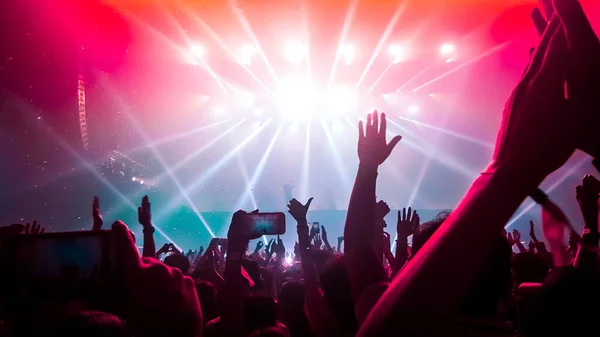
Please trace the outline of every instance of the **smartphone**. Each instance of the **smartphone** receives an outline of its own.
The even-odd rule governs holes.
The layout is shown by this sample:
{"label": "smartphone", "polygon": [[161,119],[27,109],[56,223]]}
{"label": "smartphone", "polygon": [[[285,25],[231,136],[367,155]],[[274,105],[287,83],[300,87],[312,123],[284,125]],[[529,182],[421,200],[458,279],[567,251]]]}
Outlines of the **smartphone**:
{"label": "smartphone", "polygon": [[246,216],[246,234],[257,235],[280,235],[284,234],[286,230],[285,217],[284,213],[279,212],[277,213],[248,213]]}
{"label": "smartphone", "polygon": [[321,230],[320,223],[318,222],[313,222],[312,231],[313,232],[317,234],[320,234],[320,228]]}
{"label": "smartphone", "polygon": [[65,303],[73,300],[82,301],[94,308],[112,311],[116,303],[112,300],[119,297],[118,287],[122,282],[122,275],[119,270],[115,253],[115,243],[111,231],[83,231],[81,232],[53,233],[34,235],[19,235],[3,241],[0,250],[0,267],[4,272],[0,281],[2,291],[10,290],[3,295],[12,303],[53,302]]}

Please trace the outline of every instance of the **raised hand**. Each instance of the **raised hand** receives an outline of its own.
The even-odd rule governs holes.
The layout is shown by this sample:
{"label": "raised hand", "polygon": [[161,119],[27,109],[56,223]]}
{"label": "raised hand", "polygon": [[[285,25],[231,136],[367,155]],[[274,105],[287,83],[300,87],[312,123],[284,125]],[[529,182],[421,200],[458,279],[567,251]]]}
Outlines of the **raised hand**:
{"label": "raised hand", "polygon": [[386,140],[387,121],[384,113],[381,114],[381,120],[380,120],[378,111],[374,111],[373,113],[368,115],[365,126],[361,120],[359,123],[359,130],[358,153],[360,164],[369,167],[375,168],[382,164],[388,157],[393,149],[403,137],[399,136],[394,137],[388,144]]}
{"label": "raised hand", "polygon": [[198,255],[202,255],[203,254],[205,249],[203,248],[205,247],[201,246],[199,248]]}
{"label": "raised hand", "polygon": [[93,225],[92,230],[94,231],[100,231],[103,225],[103,218],[100,212],[100,206],[99,199],[96,195],[93,200],[92,211],[93,221]]}
{"label": "raised hand", "polygon": [[535,225],[533,221],[530,221],[530,232],[529,232],[531,240],[535,241],[533,242],[538,242],[537,238],[535,234]]}
{"label": "raised hand", "polygon": [[600,89],[600,42],[583,10],[579,1],[569,0],[553,0],[552,3],[558,17],[559,17],[566,35],[568,46],[566,68],[567,94],[571,111],[570,116],[577,122],[577,147],[596,158],[600,158],[600,112],[600,101],[596,96]]}
{"label": "raised hand", "polygon": [[279,260],[279,258],[284,258],[286,250],[282,240],[280,238],[278,234],[277,239],[275,244],[274,242],[273,250]]}
{"label": "raised hand", "polygon": [[260,250],[264,247],[264,245],[263,241],[259,240],[256,245],[256,246],[254,250],[254,254],[258,254]]}
{"label": "raised hand", "polygon": [[521,243],[521,234],[517,229],[513,229],[512,235],[515,242],[516,243]]}
{"label": "raised hand", "polygon": [[274,247],[275,239],[270,239],[265,249],[267,255],[272,255],[274,252]]}
{"label": "raised hand", "polygon": [[180,270],[169,267],[151,258],[141,258],[138,253],[137,247],[125,224],[119,221],[113,224],[112,228],[116,243],[116,251],[118,259],[123,265],[127,305],[125,318],[136,336],[168,336],[199,336],[202,332],[202,318],[200,304],[196,293],[194,281],[189,277],[182,274]]}
{"label": "raised hand", "polygon": [[152,227],[151,216],[151,204],[150,204],[148,196],[147,195],[143,197],[141,207],[138,207],[138,219],[140,224],[145,228],[150,228]]}
{"label": "raised hand", "polygon": [[529,252],[534,253],[535,251],[536,245],[534,241],[532,240],[530,240],[528,244],[528,248]]}
{"label": "raised hand", "polygon": [[514,244],[515,246],[515,240],[513,238],[512,234],[509,232],[506,233],[506,237],[508,244],[512,247]]}
{"label": "raised hand", "polygon": [[25,224],[24,230],[22,234],[27,235],[31,235],[42,234],[45,232],[45,228],[44,228],[36,221],[34,221],[31,225],[28,223]]}
{"label": "raised hand", "polygon": [[[570,107],[565,98],[564,91],[564,79],[560,70],[565,61],[567,48],[563,30],[560,27],[560,20],[555,16],[548,25],[524,75],[514,90],[507,103],[496,143],[493,162],[487,170],[491,172],[501,167],[506,167],[509,171],[518,170],[525,173],[532,183],[538,183],[547,175],[563,165],[576,148],[577,125],[569,112]],[[531,125],[537,125],[533,131]]]}
{"label": "raised hand", "polygon": [[413,234],[417,229],[420,224],[420,219],[418,214],[415,209],[414,212],[409,206],[408,211],[404,207],[402,211],[398,211],[397,229],[398,237],[403,239]]}
{"label": "raised hand", "polygon": [[288,212],[293,216],[295,220],[299,223],[305,224],[307,219],[307,213],[313,200],[312,196],[305,205],[301,203],[295,198],[290,201],[288,205]]}
{"label": "raised hand", "polygon": [[317,249],[321,249],[322,245],[322,241],[321,236],[320,234],[316,234],[314,238],[314,245]]}
{"label": "raised hand", "polygon": [[600,189],[600,182],[594,177],[590,175],[586,175],[583,179],[581,185],[576,186],[576,198],[579,204],[580,209],[584,219],[585,228],[590,232],[598,232],[598,205]]}

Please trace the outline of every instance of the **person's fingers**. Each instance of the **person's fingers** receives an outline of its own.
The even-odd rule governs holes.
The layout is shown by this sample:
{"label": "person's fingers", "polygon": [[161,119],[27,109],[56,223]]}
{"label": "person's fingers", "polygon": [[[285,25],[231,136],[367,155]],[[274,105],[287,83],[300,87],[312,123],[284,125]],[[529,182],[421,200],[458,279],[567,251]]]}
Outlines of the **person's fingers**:
{"label": "person's fingers", "polygon": [[141,261],[137,247],[129,232],[128,228],[122,221],[118,220],[113,223],[112,228],[113,233],[117,249],[117,253],[126,273],[131,273],[137,270],[141,265]]}
{"label": "person's fingers", "polygon": [[562,22],[571,47],[574,49],[578,49],[587,45],[591,39],[597,41],[598,39],[594,32],[586,15],[579,1],[575,0],[552,0],[556,13]]}
{"label": "person's fingers", "polygon": [[379,132],[381,136],[385,139],[387,127],[387,122],[386,115],[385,113],[381,113],[381,119]]}
{"label": "person's fingers", "polygon": [[544,17],[540,9],[536,7],[532,11],[530,15],[536,29],[539,35],[542,36],[548,24],[547,20]]}
{"label": "person's fingers", "polygon": [[400,210],[398,210],[397,217],[398,221],[402,221],[402,211]]}
{"label": "person's fingers", "polygon": [[551,18],[554,16],[555,12],[554,6],[552,2],[552,0],[541,0],[540,2],[544,11],[546,18],[550,19]]}
{"label": "person's fingers", "polygon": [[538,73],[546,56],[546,52],[554,34],[560,26],[560,20],[555,16],[551,20],[543,34],[539,45],[535,52],[529,65],[522,79],[521,83],[527,83],[531,81]]}
{"label": "person's fingers", "polygon": [[309,209],[311,204],[313,200],[313,197],[309,198],[309,199],[306,204],[305,207],[307,210]]}
{"label": "person's fingers", "polygon": [[406,220],[410,222],[412,219],[412,209],[413,208],[409,207],[407,213],[407,218]]}
{"label": "person's fingers", "polygon": [[407,219],[406,208],[403,208],[402,213],[402,220],[405,221]]}
{"label": "person's fingers", "polygon": [[45,230],[45,228],[41,228],[40,232],[38,233],[40,234],[44,234]]}
{"label": "person's fingers", "polygon": [[393,138],[388,145],[388,150],[390,154],[395,147],[400,141],[402,138],[401,136],[397,136]]}
{"label": "person's fingers", "polygon": [[374,135],[378,135],[379,133],[379,113],[376,111],[374,111],[373,114],[373,133]]}
{"label": "person's fingers", "polygon": [[368,114],[367,116],[366,127],[366,132],[365,137],[370,137],[373,131],[372,122],[372,114]]}
{"label": "person's fingers", "polygon": [[364,126],[362,121],[359,121],[359,125],[358,123],[359,129],[359,141],[362,141],[365,137],[365,133]]}

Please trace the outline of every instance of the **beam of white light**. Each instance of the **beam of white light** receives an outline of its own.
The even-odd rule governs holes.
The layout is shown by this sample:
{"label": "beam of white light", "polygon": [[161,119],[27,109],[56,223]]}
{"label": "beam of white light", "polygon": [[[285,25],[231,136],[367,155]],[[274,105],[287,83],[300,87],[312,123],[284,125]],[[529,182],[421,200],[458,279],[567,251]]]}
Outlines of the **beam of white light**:
{"label": "beam of white light", "polygon": [[208,72],[213,78],[217,84],[225,94],[229,94],[228,93],[222,82],[224,81],[221,77],[217,75],[214,71],[208,64],[204,58],[200,58],[199,60],[198,58],[198,65]]}
{"label": "beam of white light", "polygon": [[355,59],[356,53],[356,47],[350,44],[346,44],[341,47],[339,53],[340,51],[341,56],[344,60],[345,65],[349,65],[353,63]]}
{"label": "beam of white light", "polygon": [[[585,156],[587,157],[583,158],[567,171],[554,183],[547,189],[545,191],[546,194],[550,194],[552,191],[558,187],[572,175],[582,166],[589,161],[589,157]],[[534,202],[530,202],[528,205],[515,215],[513,217],[505,226],[505,230],[511,226],[523,216],[529,212],[537,204]]]}
{"label": "beam of white light", "polygon": [[[187,11],[186,11],[189,15],[192,20],[198,25],[204,29],[204,30],[210,37],[232,60],[237,62],[235,52],[232,51],[219,36],[205,21]],[[245,65],[241,64],[240,65],[260,86],[266,91],[270,94],[272,94],[271,90]]]}
{"label": "beam of white light", "polygon": [[[253,139],[268,125],[273,121],[270,118],[269,120],[252,133],[244,140],[226,154],[218,161],[200,175],[199,177],[195,178],[195,181],[185,188],[186,194],[190,194],[215,174],[230,160]],[[158,214],[157,218],[162,220],[168,215],[168,211],[177,206],[182,200],[181,196],[170,201],[168,205],[164,208],[162,212]]]}
{"label": "beam of white light", "polygon": [[[258,209],[257,203],[251,190],[252,188],[248,174],[246,165],[242,157],[242,153],[238,153],[236,156],[236,160],[244,181],[245,185],[248,188],[242,192],[242,195],[246,196],[246,193],[250,194],[250,200],[252,204],[252,210]],[[243,203],[245,202],[245,198],[236,204],[235,210],[244,209]]]}
{"label": "beam of white light", "polygon": [[309,198],[308,194],[309,194],[310,165],[310,147],[311,127],[311,123],[307,123],[306,127],[305,144],[303,158],[302,171],[301,175],[300,188],[300,194],[301,202],[305,202]]}
{"label": "beam of white light", "polygon": [[[345,17],[340,39],[337,46],[337,50],[340,50],[344,44],[351,25],[354,18],[359,0],[351,0]],[[333,82],[337,68],[340,57],[340,53],[336,52],[334,60],[327,85],[327,90]]]}
{"label": "beam of white light", "polygon": [[512,43],[512,40],[503,43],[492,48],[486,51],[473,59],[468,61],[437,77],[418,87],[413,89],[413,93],[436,82],[474,63],[501,50],[505,48]]}
{"label": "beam of white light", "polygon": [[428,65],[428,66],[419,71],[419,72],[409,79],[401,86],[397,89],[394,91],[398,92],[402,91],[402,90],[416,79],[425,73],[433,67],[433,65]]}
{"label": "beam of white light", "polygon": [[[408,146],[426,155],[435,150],[430,144],[431,143],[425,141],[419,136],[397,123],[392,119],[387,119],[388,125],[392,125],[402,130],[402,135],[411,137],[419,142],[419,145],[406,137],[401,141]],[[442,152],[433,158],[433,159],[455,171],[470,179],[477,176],[478,172],[465,166],[453,157]]]}
{"label": "beam of white light", "polygon": [[[60,147],[64,149],[93,175],[112,192],[120,198],[132,211],[137,212],[137,207],[116,187],[109,181],[93,166],[82,157],[59,135],[53,132],[53,131],[49,125],[42,121],[44,124],[46,132],[51,135],[52,139],[56,141]],[[177,245],[173,239],[172,239],[157,226],[155,228],[160,235],[164,237],[167,241],[173,243],[177,249],[181,250],[181,248]],[[24,104],[20,100],[16,99],[18,105],[21,106],[21,111],[28,111]]]}
{"label": "beam of white light", "polygon": [[442,55],[443,56],[449,56],[455,52],[456,48],[454,44],[448,43],[444,43],[440,48],[440,52]]}
{"label": "beam of white light", "polygon": [[[185,60],[187,63],[199,65],[209,73],[218,84],[223,91],[224,89],[220,81],[225,81],[219,77],[205,61],[203,57],[198,57],[198,55],[204,55],[205,51],[204,47],[200,45],[193,45],[187,50],[177,44],[160,31],[154,27],[133,15],[125,12],[121,12],[128,18],[137,24],[147,29],[150,33],[166,43],[170,47],[177,51]],[[178,30],[181,28],[178,23],[174,22],[174,18],[171,18]],[[189,40],[185,37],[186,43],[190,44]]]}
{"label": "beam of white light", "polygon": [[[182,168],[192,160],[213,146],[222,139],[244,122],[246,121],[246,119],[242,119],[235,124],[212,139],[177,163],[171,168],[175,172]],[[164,172],[156,178],[156,182],[161,182],[165,177],[166,173]]]}
{"label": "beam of white light", "polygon": [[229,0],[228,3],[231,9],[245,31],[251,39],[255,47],[258,54],[264,62],[268,70],[275,80],[276,84],[279,84],[279,79],[264,52],[258,39],[246,17],[243,12],[239,7],[236,0]]}
{"label": "beam of white light", "polygon": [[266,150],[265,150],[252,174],[251,178],[246,180],[246,189],[240,197],[240,199],[236,203],[236,207],[233,209],[241,209],[249,196],[252,200],[254,209],[259,209],[253,193],[253,189],[260,177],[263,172],[269,157],[282,129],[283,123],[280,123],[277,129]]}
{"label": "beam of white light", "polygon": [[[164,172],[168,176],[179,191],[181,195],[187,202],[198,218],[212,237],[214,238],[215,236],[212,230],[191,199],[181,185],[170,166],[167,164],[162,155],[155,146],[150,146],[150,149],[162,167]],[[127,119],[146,144],[147,143],[151,144],[152,142],[142,128],[132,116],[128,114],[128,118]],[[125,110],[126,105],[119,94],[112,89],[112,86],[108,86],[109,90],[114,97],[119,105]],[[143,180],[139,182],[143,185]]]}
{"label": "beam of white light", "polygon": [[338,173],[341,178],[342,182],[344,188],[347,188],[350,184],[349,175],[347,171],[347,163],[342,160],[341,156],[337,147],[336,141],[334,140],[332,135],[328,127],[323,119],[321,119],[321,124],[325,133],[330,149],[332,153],[332,157]]}
{"label": "beam of white light", "polygon": [[395,27],[400,17],[403,13],[407,6],[408,1],[402,1],[394,13],[390,21],[386,27],[383,34],[378,43],[368,63],[360,77],[358,82],[355,87],[357,91],[375,61],[380,51]]}
{"label": "beam of white light", "polygon": [[392,67],[394,63],[392,61],[386,68],[375,81],[369,88],[366,92],[370,93],[384,76]]}
{"label": "beam of white light", "polygon": [[[234,120],[230,118],[225,120],[213,123],[189,130],[184,132],[169,136],[167,136],[149,143],[138,146],[121,151],[123,153],[129,156],[131,155],[147,149],[151,146],[157,147],[167,143],[176,141],[207,129],[213,128],[228,122]],[[98,165],[109,160],[110,156],[104,156],[97,159],[92,162],[92,165]],[[80,170],[80,167],[77,167],[76,170]]]}
{"label": "beam of white light", "polygon": [[308,47],[306,43],[299,41],[292,40],[287,42],[284,47],[283,54],[287,61],[294,65],[298,65],[308,57]]}
{"label": "beam of white light", "polygon": [[[214,233],[204,218],[198,210],[194,203],[186,192],[177,178],[174,174],[170,166],[167,164],[162,155],[153,145],[150,148],[154,155],[161,165],[164,171],[179,191],[181,195],[187,202],[196,215],[210,235],[214,238],[215,234]],[[147,144],[151,142],[147,135],[142,129],[138,123],[130,116],[128,119],[131,123],[136,131],[142,138]]]}
{"label": "beam of white light", "polygon": [[[173,172],[176,172],[182,168],[192,160],[213,146],[231,132],[244,122],[247,119],[242,119],[237,123],[215,137],[177,163],[171,168]],[[163,172],[154,179],[155,183],[160,183],[167,177],[167,173],[163,171]],[[140,197],[141,195],[136,195],[136,197]]]}
{"label": "beam of white light", "polygon": [[404,117],[400,116],[398,118],[404,121],[433,130],[440,132],[445,134],[468,142],[474,144],[490,149],[494,149],[494,144],[478,139],[471,137],[449,130],[432,125],[421,122]]}

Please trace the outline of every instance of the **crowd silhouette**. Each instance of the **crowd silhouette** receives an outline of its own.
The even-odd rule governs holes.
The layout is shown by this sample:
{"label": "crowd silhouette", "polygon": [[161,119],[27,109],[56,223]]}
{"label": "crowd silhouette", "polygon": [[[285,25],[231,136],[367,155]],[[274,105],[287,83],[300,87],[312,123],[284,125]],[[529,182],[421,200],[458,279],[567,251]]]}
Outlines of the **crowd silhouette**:
{"label": "crowd silhouette", "polygon": [[[385,202],[376,200],[378,169],[401,143],[401,136],[386,140],[386,114],[375,111],[359,124],[358,156],[359,165],[347,212],[343,236],[332,245],[326,228],[309,225],[307,216],[312,200],[289,200],[288,211],[296,221],[297,240],[294,247],[286,247],[279,237],[247,247],[261,235],[248,235],[244,229],[247,212],[240,210],[233,215],[226,238],[213,239],[206,248],[184,252],[169,243],[156,250],[150,200],[144,196],[137,213],[144,237],[136,239],[126,224],[116,220],[109,229],[101,214],[100,201],[94,197],[92,208],[93,226],[81,236],[107,235],[98,248],[104,253],[92,265],[60,270],[54,275],[32,279],[27,271],[38,255],[14,252],[29,237],[51,237],[38,223],[0,227],[1,259],[6,265],[0,300],[0,336],[137,336],[141,337],[248,336],[334,337],[339,336],[499,336],[597,335],[595,320],[599,318],[600,282],[598,215],[600,182],[589,172],[573,190],[585,223],[571,225],[561,210],[538,186],[547,176],[561,167],[577,149],[600,160],[600,44],[578,0],[548,0],[532,11],[532,19],[541,37],[539,44],[531,53],[530,61],[506,103],[492,159],[453,210],[425,222],[410,206],[398,212],[395,243],[387,232],[384,217],[391,211]],[[532,221],[529,234],[503,229],[523,200],[531,196],[542,208],[541,234]],[[143,244],[141,256],[137,244]]]}

